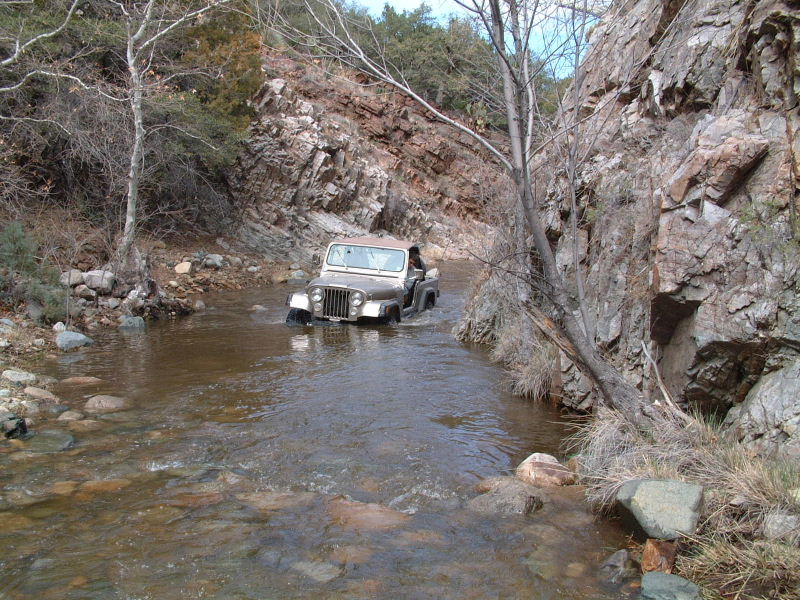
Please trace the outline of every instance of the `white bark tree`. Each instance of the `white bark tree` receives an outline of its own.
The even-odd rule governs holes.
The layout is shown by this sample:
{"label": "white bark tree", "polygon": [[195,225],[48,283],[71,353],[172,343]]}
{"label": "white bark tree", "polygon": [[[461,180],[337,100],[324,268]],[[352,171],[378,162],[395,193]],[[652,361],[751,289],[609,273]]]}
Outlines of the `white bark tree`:
{"label": "white bark tree", "polygon": [[127,181],[126,206],[123,234],[118,249],[119,263],[124,263],[128,260],[135,238],[138,220],[139,191],[143,165],[146,133],[145,126],[145,97],[149,89],[167,84],[164,79],[153,80],[154,70],[157,66],[159,45],[171,34],[182,28],[197,22],[210,12],[227,4],[232,0],[206,0],[198,7],[176,11],[174,4],[166,0],[149,0],[145,2],[111,2],[123,16],[126,26],[126,49],[125,60],[128,72],[128,100],[132,118],[133,134]]}
{"label": "white bark tree", "polygon": [[[536,172],[532,167],[533,158],[547,146],[558,146],[571,185],[570,200],[573,210],[573,230],[577,213],[576,174],[580,157],[587,154],[582,148],[580,105],[581,82],[579,76],[573,83],[571,98],[561,98],[561,118],[554,127],[543,128],[536,80],[541,68],[552,68],[552,61],[569,59],[576,75],[586,30],[601,5],[582,0],[567,4],[540,0],[454,0],[481,23],[494,48],[503,84],[503,105],[507,116],[509,152],[497,147],[486,137],[439,110],[424,99],[401,77],[394,76],[380,58],[371,57],[357,41],[356,26],[363,28],[364,23],[352,24],[335,0],[304,1],[317,31],[313,36],[288,26],[277,10],[273,22],[283,26],[280,34],[298,47],[305,47],[311,56],[335,59],[395,88],[413,99],[443,122],[471,136],[487,149],[509,172],[515,184],[515,193],[540,265],[540,272],[534,274],[539,294],[546,299],[544,307],[530,306],[535,323],[596,385],[606,405],[619,410],[639,426],[648,426],[659,414],[602,354],[594,341],[594,326],[587,311],[580,266],[576,264],[570,281],[559,268],[543,222],[542,202],[549,174]],[[557,22],[563,25],[556,31],[552,30]]]}

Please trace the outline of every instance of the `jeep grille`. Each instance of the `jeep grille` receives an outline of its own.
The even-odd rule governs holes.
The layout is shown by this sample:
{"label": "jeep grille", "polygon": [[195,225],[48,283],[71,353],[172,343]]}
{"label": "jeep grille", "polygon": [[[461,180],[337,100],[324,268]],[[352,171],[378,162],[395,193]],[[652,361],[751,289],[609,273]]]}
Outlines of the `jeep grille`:
{"label": "jeep grille", "polygon": [[323,309],[323,316],[331,318],[347,318],[349,314],[349,302],[350,290],[335,288],[324,288]]}

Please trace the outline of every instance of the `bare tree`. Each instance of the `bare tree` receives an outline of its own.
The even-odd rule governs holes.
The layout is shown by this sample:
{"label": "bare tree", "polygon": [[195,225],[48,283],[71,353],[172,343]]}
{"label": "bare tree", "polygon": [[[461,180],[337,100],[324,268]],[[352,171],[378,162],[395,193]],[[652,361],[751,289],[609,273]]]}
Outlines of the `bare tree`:
{"label": "bare tree", "polygon": [[159,45],[172,34],[181,28],[198,21],[211,11],[228,4],[231,0],[205,0],[199,7],[177,11],[171,2],[163,0],[149,0],[145,2],[112,2],[124,18],[126,26],[126,49],[125,60],[128,72],[128,99],[132,116],[133,136],[127,179],[126,210],[123,234],[118,251],[119,260],[122,264],[128,260],[136,232],[140,182],[141,181],[146,133],[145,127],[144,98],[149,89],[163,86],[168,82],[163,79],[153,79],[154,69],[157,65]]}
{"label": "bare tree", "polygon": [[[531,304],[529,308],[536,324],[596,385],[606,405],[620,410],[639,426],[646,426],[658,415],[643,397],[601,353],[594,340],[594,328],[585,305],[585,292],[579,266],[575,265],[572,281],[558,267],[542,216],[542,205],[547,186],[542,181],[549,174],[537,172],[532,166],[535,157],[546,147],[558,145],[566,167],[573,218],[577,219],[576,175],[581,145],[578,128],[584,119],[579,112],[581,80],[573,81],[571,100],[561,106],[562,117],[555,126],[542,131],[536,77],[554,60],[572,56],[572,69],[576,69],[587,27],[601,5],[579,0],[568,5],[546,0],[455,0],[480,22],[493,45],[502,80],[503,104],[507,116],[509,151],[496,146],[486,137],[447,115],[428,102],[379,58],[371,57],[358,42],[364,35],[364,22],[353,23],[334,0],[303,1],[314,25],[314,34],[304,33],[282,21],[278,10],[272,20],[281,27],[281,35],[314,56],[337,60],[395,88],[413,99],[443,122],[471,136],[486,148],[509,172],[514,182],[515,192],[537,259],[536,288],[547,310]],[[556,21],[568,26],[553,35],[552,28]]]}

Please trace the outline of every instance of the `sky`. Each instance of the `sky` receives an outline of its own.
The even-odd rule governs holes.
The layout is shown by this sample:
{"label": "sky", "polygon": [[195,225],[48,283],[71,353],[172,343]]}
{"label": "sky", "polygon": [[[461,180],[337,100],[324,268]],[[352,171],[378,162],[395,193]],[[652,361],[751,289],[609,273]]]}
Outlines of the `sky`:
{"label": "sky", "polygon": [[[417,8],[422,4],[423,0],[355,0],[355,3],[365,7],[369,10],[370,14],[376,17],[380,15],[385,4],[390,4],[397,12],[412,11]],[[457,13],[464,12],[459,5],[451,0],[426,0],[425,2],[432,10],[434,17],[444,17],[452,13]]]}

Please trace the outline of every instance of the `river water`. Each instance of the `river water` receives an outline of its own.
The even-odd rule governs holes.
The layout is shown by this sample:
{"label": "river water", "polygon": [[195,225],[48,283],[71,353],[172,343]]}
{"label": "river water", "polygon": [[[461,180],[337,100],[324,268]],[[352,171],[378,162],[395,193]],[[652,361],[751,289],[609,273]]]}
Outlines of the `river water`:
{"label": "river water", "polygon": [[[176,321],[150,324],[145,334],[104,333],[93,348],[51,358],[34,370],[62,379],[81,374],[102,378],[99,387],[55,386],[62,402],[79,411],[90,394],[107,393],[131,399],[134,408],[97,417],[94,431],[73,431],[75,445],[61,452],[37,455],[21,443],[0,453],[0,599],[79,599],[495,598],[560,599],[615,598],[595,577],[599,561],[624,543],[619,529],[588,514],[577,490],[563,493],[556,504],[530,516],[477,514],[465,508],[480,479],[507,474],[532,451],[556,453],[569,425],[555,411],[512,396],[503,389],[502,373],[481,350],[458,344],[450,333],[461,311],[473,266],[445,264],[440,302],[435,309],[392,327],[326,326],[289,328],[283,324],[286,287],[206,296],[207,312]],[[42,428],[65,429],[49,420]],[[265,312],[250,311],[253,304],[266,306]]]}

